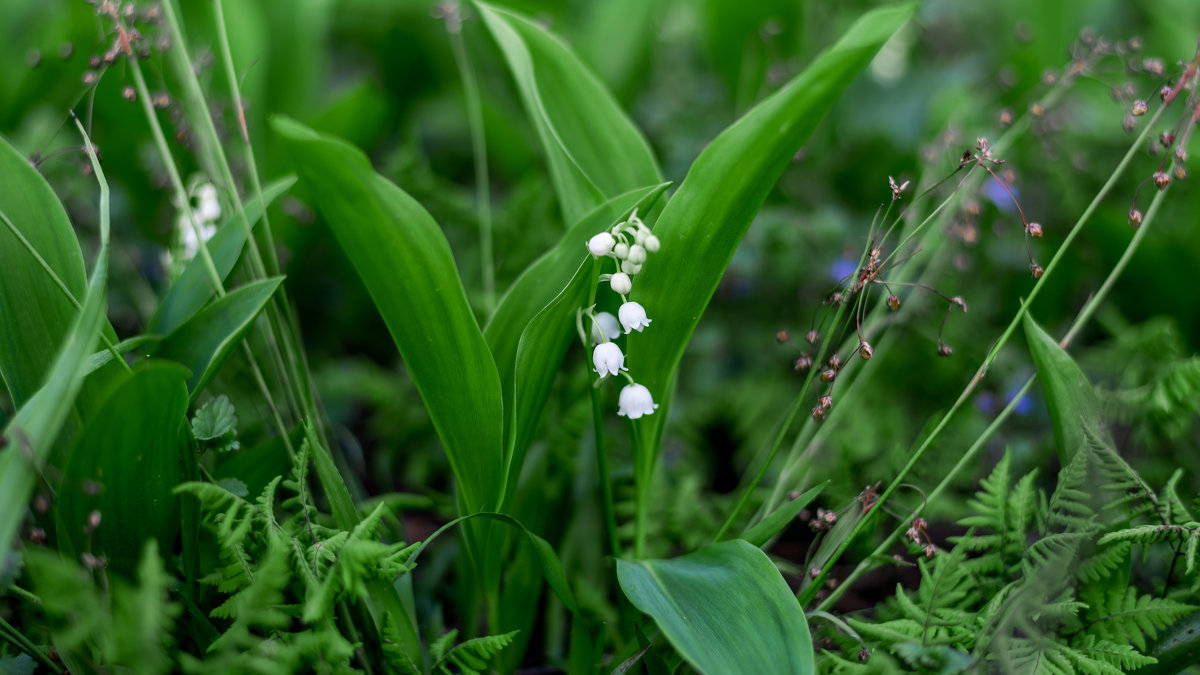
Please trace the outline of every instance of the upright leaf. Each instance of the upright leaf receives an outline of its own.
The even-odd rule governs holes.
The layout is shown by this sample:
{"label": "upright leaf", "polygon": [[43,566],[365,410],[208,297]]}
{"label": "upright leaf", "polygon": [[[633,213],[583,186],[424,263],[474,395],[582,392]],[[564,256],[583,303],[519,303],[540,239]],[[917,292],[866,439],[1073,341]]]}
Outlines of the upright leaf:
{"label": "upright leaf", "polygon": [[684,180],[653,228],[662,246],[634,281],[632,298],[643,305],[654,322],[651,329],[630,336],[627,353],[639,363],[638,379],[665,408],[637,422],[643,442],[656,449],[661,432],[670,385],[686,345],[746,230],[776,181],[854,76],[869,63],[882,44],[912,16],[916,4],[908,3],[869,11],[854,23],[835,45],[820,55],[806,70],[715,138],[696,159]]}
{"label": "upright leaf", "polygon": [[742,539],[714,544],[689,555],[668,560],[617,561],[617,577],[623,591],[635,607],[651,616],[675,649],[697,670],[704,673],[782,673],[805,674],[814,672],[814,654],[804,613],[779,572],[762,551]]}
{"label": "upright leaf", "polygon": [[1060,461],[1065,465],[1086,443],[1085,427],[1090,428],[1095,435],[1101,433],[1099,402],[1093,389],[1079,367],[1060,345],[1051,337],[1026,313],[1023,319],[1025,334],[1045,397],[1053,428]]}
{"label": "upright leaf", "polygon": [[374,172],[364,154],[342,141],[317,133],[291,120],[275,119],[271,126],[281,136],[317,206],[364,283],[394,339],[442,441],[458,485],[461,504],[468,513],[497,505],[503,481],[502,404],[499,377],[492,357],[470,309],[448,244],[433,218],[405,192]]}
{"label": "upright leaf", "polygon": [[645,186],[662,182],[658,168],[647,142],[602,84],[579,60],[574,53],[553,36],[518,14],[480,2],[475,4],[509,64],[528,115],[537,130],[566,222],[573,223],[606,199]]}
{"label": "upright leaf", "polygon": [[155,353],[157,357],[181,363],[192,372],[187,384],[193,401],[214,376],[227,357],[249,330],[253,323],[282,281],[282,276],[250,283],[229,293],[214,301],[165,338]]}
{"label": "upright leaf", "polygon": [[[182,461],[186,450],[187,370],[169,362],[151,361],[117,384],[85,428],[64,463],[62,488],[59,492],[59,521],[66,531],[60,533],[60,543],[70,542],[76,552],[87,550],[106,557],[114,570],[132,579],[146,539],[156,539],[160,546],[173,548],[174,534],[179,528],[178,504],[171,491],[180,480]],[[91,511],[96,511],[102,516],[98,527],[89,534],[84,530]]]}

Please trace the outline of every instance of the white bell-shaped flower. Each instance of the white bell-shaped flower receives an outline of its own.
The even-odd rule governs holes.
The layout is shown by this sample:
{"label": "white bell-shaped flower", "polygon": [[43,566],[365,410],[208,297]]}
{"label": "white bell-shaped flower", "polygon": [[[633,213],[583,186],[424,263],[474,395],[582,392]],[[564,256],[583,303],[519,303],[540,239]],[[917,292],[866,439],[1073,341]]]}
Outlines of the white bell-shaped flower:
{"label": "white bell-shaped flower", "polygon": [[630,247],[625,242],[617,242],[613,248],[613,252],[616,257],[623,260],[629,255]]}
{"label": "white bell-shaped flower", "polygon": [[600,312],[595,315],[591,330],[592,342],[599,343],[617,338],[621,333],[621,327],[616,316],[607,312]]}
{"label": "white bell-shaped flower", "polygon": [[647,317],[645,309],[638,302],[630,301],[622,304],[618,311],[618,315],[620,322],[624,329],[624,333],[628,334],[633,330],[640,332],[652,322]]}
{"label": "white bell-shaped flower", "polygon": [[618,346],[612,342],[599,343],[594,349],[593,356],[593,361],[596,371],[602,378],[610,374],[615,374],[620,370],[629,370],[623,366],[624,359],[624,355]]}
{"label": "white bell-shaped flower", "polygon": [[629,248],[628,254],[626,258],[630,263],[641,264],[645,262],[647,257],[647,251],[642,245],[636,244]]}
{"label": "white bell-shaped flower", "polygon": [[196,216],[198,220],[210,223],[220,218],[221,210],[217,191],[214,185],[207,183],[197,187],[198,206],[195,211]]}
{"label": "white bell-shaped flower", "polygon": [[619,272],[612,275],[610,279],[610,286],[613,292],[623,295],[628,294],[632,288],[632,282],[628,274],[623,272]]}
{"label": "white bell-shaped flower", "polygon": [[608,232],[602,232],[589,239],[587,246],[592,256],[601,257],[608,255],[612,250],[616,241],[614,237]]}
{"label": "white bell-shaped flower", "polygon": [[655,253],[659,251],[660,247],[660,240],[654,235],[652,234],[648,236],[643,244],[647,251],[651,253]]}
{"label": "white bell-shaped flower", "polygon": [[619,395],[619,407],[618,414],[634,420],[646,415],[652,414],[658,405],[653,402],[651,394],[645,386],[635,383],[624,386]]}

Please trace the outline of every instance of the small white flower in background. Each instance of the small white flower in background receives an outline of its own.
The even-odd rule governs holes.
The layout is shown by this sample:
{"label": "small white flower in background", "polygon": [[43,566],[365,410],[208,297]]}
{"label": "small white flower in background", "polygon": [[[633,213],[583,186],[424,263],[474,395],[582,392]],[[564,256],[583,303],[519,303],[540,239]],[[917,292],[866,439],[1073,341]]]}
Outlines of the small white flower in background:
{"label": "small white flower in background", "polygon": [[626,295],[632,290],[632,282],[628,274],[621,272],[611,275],[610,282],[610,286],[612,291],[620,295]]}
{"label": "small white flower in background", "polygon": [[628,334],[633,330],[640,332],[652,322],[647,317],[645,309],[638,302],[630,301],[622,304],[618,311],[618,317],[624,329],[624,333]]}
{"label": "small white flower in background", "polygon": [[[592,325],[591,334],[593,343],[599,343],[617,338],[621,333],[621,328],[617,318],[613,314],[606,312],[600,312],[595,315],[595,320]],[[603,332],[601,336],[601,328]]]}
{"label": "small white flower in background", "polygon": [[[178,214],[176,224],[179,234],[180,247],[179,256],[181,262],[192,259],[199,251],[201,243],[209,240],[217,230],[216,222],[221,216],[221,208],[216,187],[210,183],[202,183],[194,188],[188,203]],[[191,226],[194,219],[196,227]]]}
{"label": "small white flower in background", "polygon": [[623,366],[624,356],[619,347],[614,342],[605,342],[596,345],[593,354],[593,360],[596,370],[602,378],[610,374],[617,374],[619,370],[629,370]]}
{"label": "small white flower in background", "polygon": [[198,220],[205,221],[210,223],[219,219],[221,214],[221,209],[216,188],[210,182],[199,186],[196,192],[196,197],[199,203],[194,212]]}
{"label": "small white flower in background", "polygon": [[624,386],[619,395],[619,407],[618,414],[634,420],[646,415],[652,414],[658,405],[653,402],[652,397],[648,389],[642,385],[634,383]]}
{"label": "small white flower in background", "polygon": [[588,242],[587,246],[592,256],[601,257],[608,255],[612,251],[616,241],[612,234],[608,232],[602,232],[592,237]]}

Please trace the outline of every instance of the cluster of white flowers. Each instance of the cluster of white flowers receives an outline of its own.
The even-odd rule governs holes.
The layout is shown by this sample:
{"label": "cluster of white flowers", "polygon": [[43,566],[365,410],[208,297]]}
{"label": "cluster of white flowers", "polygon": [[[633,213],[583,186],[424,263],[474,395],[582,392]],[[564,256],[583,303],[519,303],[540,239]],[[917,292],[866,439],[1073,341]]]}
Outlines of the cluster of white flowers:
{"label": "cluster of white flowers", "polygon": [[[177,217],[176,224],[180,238],[180,260],[185,261],[192,259],[198,252],[202,241],[206,242],[215,234],[221,213],[221,208],[216,187],[210,183],[200,183],[191,192],[190,203],[181,208]],[[189,220],[189,216],[194,219],[197,227],[193,228]]]}
{"label": "cluster of white flowers", "polygon": [[622,300],[616,317],[607,312],[594,313],[592,308],[583,311],[592,321],[593,362],[596,372],[603,378],[609,375],[622,375],[630,382],[620,391],[618,414],[633,419],[652,414],[657,407],[648,389],[632,380],[624,364],[624,355],[619,346],[611,341],[623,334],[644,330],[651,322],[641,304],[628,299],[634,277],[640,272],[649,254],[657,252],[660,246],[658,239],[637,215],[636,209],[631,216],[611,229],[593,236],[587,243],[588,250],[594,257],[610,257],[617,263],[618,272],[600,276]]}

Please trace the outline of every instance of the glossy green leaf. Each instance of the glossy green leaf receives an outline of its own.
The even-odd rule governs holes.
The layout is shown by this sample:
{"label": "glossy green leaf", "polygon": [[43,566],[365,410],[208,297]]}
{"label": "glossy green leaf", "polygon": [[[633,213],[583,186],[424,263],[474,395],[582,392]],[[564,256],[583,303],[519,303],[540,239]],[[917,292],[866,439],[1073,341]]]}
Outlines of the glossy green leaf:
{"label": "glossy green leaf", "polygon": [[435,426],[457,481],[460,501],[467,513],[496,505],[503,487],[503,419],[500,380],[493,360],[469,306],[448,244],[433,218],[405,192],[374,172],[364,154],[342,141],[317,133],[290,120],[275,119],[271,125],[284,140],[300,175],[340,245],[356,269],[392,335]]}
{"label": "glossy green leaf", "polygon": [[778,534],[794,520],[798,515],[824,488],[829,483],[827,482],[810,489],[784,504],[742,534],[740,538],[760,548]]}
{"label": "glossy green leaf", "polygon": [[644,186],[663,182],[648,144],[643,136],[601,83],[560,40],[518,14],[480,2],[475,2],[484,21],[508,62],[527,112],[540,138],[552,181],[567,223],[574,223],[606,199]]}
{"label": "glossy green leaf", "polygon": [[617,577],[623,591],[635,607],[652,617],[679,654],[701,673],[779,673],[806,674],[814,672],[813,649],[804,613],[778,570],[762,551],[746,541],[736,540],[715,544],[688,555],[668,560],[617,561]]}
{"label": "glossy green leaf", "polygon": [[164,338],[154,356],[182,364],[192,372],[187,382],[191,400],[195,399],[220,368],[230,353],[250,329],[254,321],[283,280],[281,276],[247,284],[212,302],[172,333]]}
{"label": "glossy green leaf", "polygon": [[[58,503],[61,545],[70,542],[75,552],[87,551],[106,557],[112,569],[132,579],[145,541],[153,537],[166,550],[172,549],[179,524],[179,505],[171,491],[180,480],[182,461],[188,451],[186,369],[170,362],[150,361],[118,383],[83,430],[65,462]],[[90,535],[84,530],[92,510],[101,514],[100,525]]]}
{"label": "glossy green leaf", "polygon": [[[165,335],[176,329],[199,311],[214,294],[208,270],[201,256],[197,255],[188,264],[157,307],[146,328],[146,333]],[[208,241],[207,246],[215,267],[223,281],[235,265],[246,243],[245,231],[237,215],[231,214]],[[295,176],[287,176],[263,187],[263,199],[268,206],[293,186],[297,180]],[[248,222],[252,228],[262,216],[264,205],[256,199],[249,199],[244,205]]]}
{"label": "glossy green leaf", "polygon": [[836,44],[816,58],[802,73],[719,135],[700,154],[654,226],[662,248],[649,260],[634,282],[631,298],[643,305],[654,324],[645,331],[629,336],[628,355],[639,363],[638,379],[661,405],[657,413],[638,420],[640,439],[651,449],[644,452],[642,461],[652,466],[662,428],[670,386],[687,343],[746,230],[774,184],[824,116],[857,73],[864,68],[887,39],[909,19],[916,5],[909,3],[870,11],[857,20]]}
{"label": "glossy green leaf", "polygon": [[[28,501],[37,482],[35,467],[50,454],[50,450],[62,432],[84,380],[90,356],[107,324],[106,320],[109,237],[109,192],[99,164],[93,156],[92,166],[100,183],[100,248],[80,308],[60,342],[43,384],[18,410],[4,431],[4,449],[0,450],[0,565],[5,563],[19,525],[24,518]],[[39,214],[27,214],[37,224]]]}
{"label": "glossy green leaf", "polygon": [[1060,460],[1064,464],[1088,442],[1086,429],[1091,429],[1093,434],[1101,433],[1099,401],[1089,382],[1076,363],[1057,342],[1050,336],[1026,313],[1023,318],[1023,326],[1045,398],[1053,428]]}

